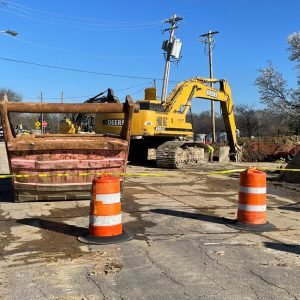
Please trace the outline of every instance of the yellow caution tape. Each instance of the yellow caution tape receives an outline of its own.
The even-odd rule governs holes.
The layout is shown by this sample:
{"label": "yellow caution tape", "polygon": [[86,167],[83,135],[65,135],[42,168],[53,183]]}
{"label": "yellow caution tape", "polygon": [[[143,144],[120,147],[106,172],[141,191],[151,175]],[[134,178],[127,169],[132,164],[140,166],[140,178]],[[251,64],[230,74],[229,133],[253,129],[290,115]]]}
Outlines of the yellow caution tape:
{"label": "yellow caution tape", "polygon": [[[300,172],[300,169],[284,169],[276,168],[260,167],[255,168],[259,170],[269,171],[273,171],[288,172]],[[215,171],[209,172],[206,174],[228,174],[232,173],[241,172],[245,171],[247,168],[243,169],[229,170],[219,171]]]}
{"label": "yellow caution tape", "polygon": [[300,169],[287,169],[273,168],[263,167],[259,167],[261,168],[257,168],[261,170],[272,171],[277,171],[286,172],[284,171],[291,172],[300,172]]}
{"label": "yellow caution tape", "polygon": [[[0,179],[11,178],[19,178],[42,177],[57,177],[80,176],[98,176],[106,174],[107,175],[112,175],[124,177],[167,177],[165,176],[171,177],[175,177],[182,176],[180,173],[180,175],[161,173],[131,173],[109,172],[96,172],[94,173],[80,173],[76,174],[72,173],[59,173],[55,174],[51,173],[29,174],[10,174],[0,175]],[[203,172],[200,175],[225,174],[238,173],[245,171],[247,168],[239,169],[221,170],[217,171]],[[292,172],[300,172],[300,169],[284,169],[276,168],[260,167],[256,169],[268,171]]]}
{"label": "yellow caution tape", "polygon": [[237,169],[229,170],[215,171],[207,172],[208,175],[213,174],[224,174],[237,173],[242,172],[246,170],[246,168],[242,168],[244,169]]}

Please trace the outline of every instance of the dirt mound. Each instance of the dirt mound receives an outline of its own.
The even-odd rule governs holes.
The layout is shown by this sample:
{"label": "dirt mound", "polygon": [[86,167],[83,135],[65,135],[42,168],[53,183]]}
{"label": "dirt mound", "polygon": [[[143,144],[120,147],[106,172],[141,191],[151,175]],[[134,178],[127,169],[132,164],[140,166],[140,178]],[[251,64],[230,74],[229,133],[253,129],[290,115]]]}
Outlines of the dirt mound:
{"label": "dirt mound", "polygon": [[249,162],[260,162],[273,161],[281,158],[286,160],[290,159],[300,150],[300,146],[299,142],[300,140],[300,136],[283,136],[279,137],[267,137],[245,138],[241,138],[237,141],[243,148],[242,161]]}
{"label": "dirt mound", "polygon": [[[280,181],[283,181],[291,183],[300,183],[300,171],[286,171],[286,172],[283,170],[279,178]],[[298,151],[298,152],[291,162],[289,162],[286,168],[287,169],[293,169],[300,170],[300,151]]]}

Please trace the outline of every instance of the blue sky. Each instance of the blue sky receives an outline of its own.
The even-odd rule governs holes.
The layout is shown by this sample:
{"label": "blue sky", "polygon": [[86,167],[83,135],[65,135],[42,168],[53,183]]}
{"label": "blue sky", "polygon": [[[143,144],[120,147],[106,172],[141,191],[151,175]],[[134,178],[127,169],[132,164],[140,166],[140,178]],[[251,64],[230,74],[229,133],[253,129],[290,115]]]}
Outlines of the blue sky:
{"label": "blue sky", "polygon": [[[208,58],[204,52],[204,47],[199,40],[199,35],[210,31],[219,30],[219,34],[215,36],[216,42],[213,54],[214,72],[215,78],[226,78],[231,86],[235,104],[254,104],[258,107],[262,107],[254,81],[258,74],[257,70],[266,66],[268,59],[282,73],[291,86],[295,85],[296,73],[294,64],[288,60],[287,35],[300,30],[299,22],[300,0],[275,1],[263,0],[242,1],[220,1],[184,0],[162,1],[128,1],[80,0],[48,1],[16,0],[8,1],[0,0],[0,30],[11,29],[19,33],[16,39],[0,34],[0,57],[37,63],[105,73],[142,77],[157,79],[158,94],[160,95],[164,66],[163,53],[161,49],[162,41],[168,38],[168,34],[160,32],[167,26],[161,22],[175,14],[184,18],[175,34],[183,43],[182,58],[178,65],[172,64],[170,80],[180,81],[197,76],[208,77]],[[36,101],[42,91],[45,101],[55,102],[63,90],[66,103],[71,98],[78,103],[110,87],[114,89],[117,96],[123,101],[126,94],[131,94],[135,100],[143,98],[143,88],[152,84],[152,79],[139,79],[71,72],[11,62],[0,59],[0,87],[10,88],[22,94],[27,100]],[[193,100],[193,111],[197,112],[209,107],[208,102]],[[174,85],[170,84],[169,92]]]}

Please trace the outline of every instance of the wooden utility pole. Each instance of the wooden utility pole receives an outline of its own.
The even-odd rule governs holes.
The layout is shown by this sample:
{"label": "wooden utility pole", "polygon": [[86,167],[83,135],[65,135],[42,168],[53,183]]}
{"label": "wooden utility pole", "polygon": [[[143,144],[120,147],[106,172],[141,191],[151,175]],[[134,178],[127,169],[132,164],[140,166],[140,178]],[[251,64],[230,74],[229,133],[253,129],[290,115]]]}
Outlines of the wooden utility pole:
{"label": "wooden utility pole", "polygon": [[[200,37],[204,37],[206,39],[201,40],[202,43],[208,45],[209,66],[209,70],[211,80],[213,77],[213,71],[212,52],[214,42],[213,35],[220,33],[217,31],[211,32],[213,31],[208,31],[208,33],[200,35]],[[215,143],[216,141],[215,122],[215,117],[214,102],[215,101],[211,100],[211,115],[212,135],[212,142]],[[211,87],[213,87],[213,83],[210,83]]]}
{"label": "wooden utility pole", "polygon": [[[44,129],[43,125],[44,119],[44,115],[45,114],[41,113],[41,134],[44,134]],[[41,91],[40,98],[42,104],[43,102],[43,95]]]}
{"label": "wooden utility pole", "polygon": [[[60,122],[62,118],[62,115],[58,113],[57,115],[58,125],[58,133],[60,133]],[[64,91],[62,91],[61,94],[61,102],[63,105],[64,101]]]}

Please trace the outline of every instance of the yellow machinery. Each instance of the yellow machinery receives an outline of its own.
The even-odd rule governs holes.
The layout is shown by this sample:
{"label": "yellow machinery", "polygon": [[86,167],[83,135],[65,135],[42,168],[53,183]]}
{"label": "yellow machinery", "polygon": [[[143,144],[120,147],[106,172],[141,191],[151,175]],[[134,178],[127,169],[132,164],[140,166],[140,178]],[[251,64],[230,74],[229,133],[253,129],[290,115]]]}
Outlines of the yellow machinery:
{"label": "yellow machinery", "polygon": [[[192,124],[186,121],[186,117],[190,109],[192,98],[201,98],[220,102],[222,114],[230,148],[230,155],[235,158],[238,151],[238,147],[236,139],[236,128],[233,109],[231,90],[226,80],[209,79],[198,77],[192,79],[186,80],[178,84],[170,94],[165,102],[156,99],[156,92],[155,88],[149,88],[145,90],[145,99],[135,102],[139,106],[139,110],[133,114],[132,123],[130,153],[131,161],[144,155],[149,159],[156,159],[158,167],[174,168],[178,168],[190,163],[194,163],[200,160],[201,156],[199,150],[205,148],[203,144],[193,140]],[[123,122],[123,114],[117,113],[96,116],[96,133],[120,134]],[[220,85],[218,89],[211,87],[211,83]]]}
{"label": "yellow machinery", "polygon": [[59,133],[64,134],[74,134],[79,131],[77,130],[76,130],[75,126],[71,120],[67,118],[64,118],[66,119],[60,121],[59,126]]}

